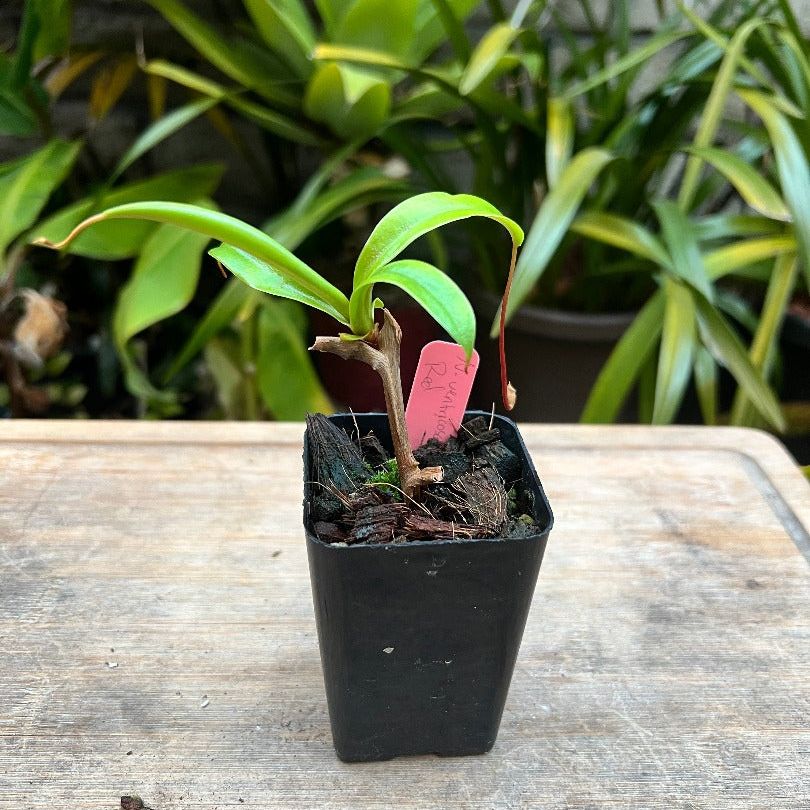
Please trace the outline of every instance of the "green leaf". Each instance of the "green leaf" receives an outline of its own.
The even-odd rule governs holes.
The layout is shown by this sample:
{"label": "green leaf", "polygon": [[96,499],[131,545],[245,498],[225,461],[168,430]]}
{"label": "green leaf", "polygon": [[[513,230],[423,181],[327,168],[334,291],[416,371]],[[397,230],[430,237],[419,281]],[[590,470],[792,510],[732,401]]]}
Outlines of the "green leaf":
{"label": "green leaf", "polygon": [[[543,131],[533,115],[527,114],[520,105],[493,88],[482,85],[469,97],[462,96],[458,91],[456,74],[452,69],[431,67],[419,67],[385,53],[369,49],[338,45],[318,44],[312,53],[315,59],[352,63],[375,68],[390,68],[404,72],[421,81],[430,81],[447,93],[462,100],[469,99],[470,104],[490,117],[503,118],[542,136]],[[484,121],[485,129],[492,125],[487,118],[480,118],[479,123]]]}
{"label": "green leaf", "polygon": [[340,137],[351,139],[367,139],[377,133],[389,117],[391,102],[391,89],[388,83],[362,69],[332,62],[320,65],[307,87],[304,99],[304,110],[311,119],[327,124]]}
{"label": "green leaf", "polygon": [[571,230],[578,234],[630,252],[639,257],[647,259],[664,268],[671,268],[670,258],[660,241],[648,230],[634,221],[618,215],[594,211],[587,211],[578,215],[571,225]]}
{"label": "green leaf", "polygon": [[72,0],[32,0],[40,23],[34,47],[34,59],[38,60],[51,56],[67,54],[70,42],[72,15]]}
{"label": "green leaf", "polygon": [[305,79],[312,73],[312,63],[309,56],[315,43],[315,33],[304,4],[298,0],[244,0],[244,4],[262,38],[273,51],[277,53],[286,62],[299,78]]}
{"label": "green leaf", "polygon": [[189,103],[167,114],[153,123],[143,131],[120,159],[108,182],[111,186],[119,178],[121,174],[139,158],[167,138],[184,127],[200,115],[210,109],[219,101],[215,98],[202,98]]}
{"label": "green leaf", "polygon": [[668,276],[663,283],[665,306],[663,328],[659,354],[652,424],[669,424],[675,417],[682,401],[691,372],[696,342],[695,302],[690,288]]}
{"label": "green leaf", "polygon": [[81,149],[82,143],[52,140],[42,148],[21,160],[0,168],[0,257],[13,240],[34,223],[54,190],[60,185],[71,169]]}
{"label": "green leaf", "polygon": [[669,200],[654,200],[652,205],[661,225],[663,238],[672,260],[671,268],[675,275],[686,281],[709,300],[713,299],[713,289],[694,233],[686,216],[674,202]]}
{"label": "green leaf", "polygon": [[[753,18],[740,26],[730,41],[724,57],[699,120],[698,128],[694,140],[694,147],[699,148],[709,147],[715,138],[726,104],[729,93],[732,88],[738,65],[744,53],[745,44],[752,33],[766,21],[760,18]],[[678,197],[678,204],[683,211],[687,211],[691,206],[697,186],[702,162],[701,156],[697,153],[688,158]]]}
{"label": "green leaf", "polygon": [[696,297],[699,329],[702,341],[718,362],[725,366],[731,373],[759,413],[775,428],[780,431],[784,430],[785,424],[777,398],[762,377],[753,366],[740,340],[713,305],[699,293]]}
{"label": "green leaf", "polygon": [[[478,197],[464,194],[453,195],[443,192],[429,192],[414,196],[402,202],[384,216],[374,229],[362,250],[356,264],[354,276],[354,288],[359,289],[372,279],[378,269],[387,264],[419,237],[446,224],[471,217],[484,217],[502,224],[510,234],[514,247],[523,242],[523,231],[515,222],[501,214],[495,207]],[[353,294],[351,318],[353,331],[357,334],[366,334],[373,326],[372,313],[360,304],[360,299]]]}
{"label": "green leaf", "polygon": [[116,308],[114,319],[116,337],[122,345],[140,331],[182,310],[192,298],[198,282],[203,252],[209,241],[207,236],[170,225],[159,225],[144,245],[129,280],[122,290]]}
{"label": "green leaf", "polygon": [[694,233],[699,242],[706,242],[742,236],[755,236],[765,234],[781,234],[785,226],[780,222],[761,216],[724,213],[692,218],[691,222]]}
{"label": "green leaf", "polygon": [[468,95],[487,79],[520,32],[520,29],[512,27],[510,24],[501,22],[495,25],[482,37],[472,54],[459,81],[458,90],[463,95]]}
{"label": "green leaf", "polygon": [[324,61],[349,62],[375,68],[391,69],[406,72],[421,78],[428,78],[442,83],[449,88],[456,89],[450,81],[440,71],[417,67],[416,65],[385,52],[373,49],[325,43],[320,43],[313,49],[313,59]]}
{"label": "green leaf", "polygon": [[28,0],[22,7],[22,17],[17,35],[16,49],[11,61],[11,70],[8,85],[9,89],[20,90],[29,84],[33,65],[33,54],[35,41],[42,23],[36,12],[36,8],[32,0]]}
{"label": "green leaf", "polygon": [[321,140],[317,135],[298,123],[292,118],[275,110],[239,95],[237,91],[230,92],[220,84],[186,69],[162,60],[153,60],[146,64],[144,71],[150,75],[157,76],[170,80],[190,89],[219,100],[245,117],[267,130],[287,139],[303,144],[317,146],[321,144]]}
{"label": "green leaf", "polygon": [[13,90],[5,87],[0,87],[0,134],[15,136],[26,136],[34,134],[37,130],[38,124],[36,116],[24,99]]}
{"label": "green leaf", "polygon": [[245,372],[243,359],[238,339],[231,334],[211,339],[205,347],[204,357],[207,368],[213,380],[223,417],[230,420],[244,420],[257,417],[251,411],[251,402],[253,395],[250,382]]}
{"label": "green leaf", "polygon": [[417,87],[409,94],[397,101],[394,105],[388,125],[389,130],[393,124],[408,120],[423,119],[432,120],[443,119],[449,114],[458,112],[462,107],[463,101],[456,96],[452,95],[437,87],[427,84],[422,84]]}
{"label": "green leaf", "polygon": [[570,161],[573,147],[574,135],[574,126],[573,113],[570,102],[563,98],[549,97],[547,108],[547,131],[545,152],[546,170],[546,176],[549,188],[553,188],[557,183],[560,175]]}
{"label": "green leaf", "polygon": [[686,150],[715,167],[737,190],[745,202],[756,211],[772,219],[787,221],[791,219],[790,213],[775,188],[752,166],[739,156],[727,150],[713,147],[693,147]]}
{"label": "green leaf", "polygon": [[334,409],[320,382],[312,362],[312,357],[306,348],[306,321],[299,307],[288,302],[264,298],[258,314],[258,330],[257,381],[259,392],[265,405],[276,419],[291,421],[301,421],[311,412],[328,413]]}
{"label": "green leaf", "polygon": [[752,266],[764,260],[774,258],[783,254],[796,251],[797,245],[795,238],[791,235],[779,236],[738,241],[706,253],[704,257],[704,264],[707,272],[713,281],[743,268]]}
{"label": "green leaf", "polygon": [[250,297],[258,294],[234,277],[227,283],[195,327],[192,333],[165,373],[162,383],[166,384],[177,374],[219,333],[228,327],[235,319]]}
{"label": "green leaf", "polygon": [[468,359],[471,355],[474,347],[476,326],[474,311],[466,296],[454,281],[439,269],[423,261],[405,259],[393,262],[374,271],[366,283],[369,288],[377,283],[385,283],[395,285],[410,295],[450,335],[453,340],[464,348]]}
{"label": "green leaf", "polygon": [[129,280],[122,290],[113,314],[113,333],[116,347],[124,369],[127,388],[133,394],[149,400],[172,400],[174,396],[157,390],[134,360],[127,344],[137,333],[185,308],[194,295],[200,271],[202,255],[209,240],[206,236],[167,225],[157,227],[144,245]]}
{"label": "green leaf", "polygon": [[296,301],[324,312],[348,327],[348,320],[341,311],[289,279],[284,272],[277,269],[267,262],[261,260],[247,252],[227,244],[222,244],[208,253],[246,284],[256,290],[275,296]]}
{"label": "green leaf", "polygon": [[[39,226],[35,235],[51,242],[61,241],[82,221],[99,210],[124,204],[157,198],[166,201],[184,201],[208,197],[217,185],[223,169],[218,165],[203,165],[168,172],[145,180],[127,184],[95,196],[88,197],[57,212]],[[68,253],[99,259],[114,260],[135,257],[155,227],[154,223],[147,221],[102,223],[75,239],[68,248]]]}
{"label": "green leaf", "polygon": [[386,214],[375,227],[360,254],[355,267],[355,284],[363,283],[379,268],[388,263],[409,245],[421,236],[445,224],[477,216],[488,218],[503,225],[510,234],[514,244],[521,245],[524,235],[522,229],[513,221],[502,214],[492,205],[476,196],[464,194],[453,195],[443,192],[428,192],[408,198]]}
{"label": "green leaf", "polygon": [[706,425],[717,425],[717,393],[718,383],[717,366],[710,352],[703,345],[697,345],[694,364],[694,381],[703,420]]}
{"label": "green leaf", "polygon": [[[506,314],[507,321],[527,298],[548,264],[568,230],[586,193],[598,175],[613,159],[613,154],[602,149],[588,148],[578,153],[562,172],[554,189],[550,192],[541,205],[526,238],[526,242],[518,261]],[[497,313],[491,334],[495,336],[498,332],[500,314]]]}
{"label": "green leaf", "polygon": [[147,0],[198,52],[223,73],[246,88],[254,90],[267,99],[293,109],[299,106],[299,100],[294,93],[280,87],[278,83],[269,79],[266,64],[255,56],[254,52],[244,47],[235,46],[225,39],[211,26],[193,13],[179,0]]}
{"label": "green leaf", "polygon": [[601,371],[591,391],[580,420],[584,423],[609,423],[615,420],[634,383],[658,342],[662,329],[665,306],[664,292],[659,289],[645,305],[622,336]]}
{"label": "green leaf", "polygon": [[[403,190],[397,184],[372,169],[361,168],[329,187],[320,191],[337,164],[329,168],[327,163],[304,187],[288,210],[264,227],[266,231],[290,250],[294,250],[305,238],[331,220],[371,200],[388,198],[390,194]],[[196,327],[167,372],[166,379],[173,377],[195,357],[213,336],[227,327],[245,305],[250,295],[258,295],[238,280],[234,279],[228,283]]]}
{"label": "green leaf", "polygon": [[380,51],[401,58],[407,58],[414,33],[418,3],[413,0],[354,0],[353,4],[337,22],[332,39],[337,43]]}
{"label": "green leaf", "polygon": [[[785,254],[776,259],[757,327],[749,351],[749,355],[753,368],[762,374],[765,379],[769,377],[776,351],[782,324],[795,287],[798,270],[798,265],[795,254]],[[753,426],[752,407],[741,387],[736,394],[729,419],[731,424]]]}
{"label": "green leaf", "polygon": [[[692,23],[697,31],[725,52],[729,50],[732,40],[730,40],[714,27],[710,22],[703,19],[693,10],[680,0],[677,4],[680,10]],[[745,56],[741,54],[736,57],[740,65],[760,84],[767,86],[768,82],[767,76]],[[715,18],[712,22],[718,22]],[[735,29],[739,33],[740,28]]]}
{"label": "green leaf", "polygon": [[434,8],[449,41],[458,60],[464,63],[468,62],[471,52],[471,46],[463,25],[452,3],[447,0],[431,0]]}
{"label": "green leaf", "polygon": [[773,98],[752,90],[737,90],[738,94],[743,100],[762,120],[772,141],[778,174],[783,195],[794,220],[796,237],[799,245],[799,251],[808,285],[810,286],[810,168],[807,157],[797,136],[787,119],[773,104]]}
{"label": "green leaf", "polygon": [[335,29],[339,22],[351,7],[354,0],[314,0],[315,5],[322,20],[324,28],[329,36],[333,36]]}
{"label": "green leaf", "polygon": [[663,31],[653,36],[644,45],[622,57],[601,70],[597,71],[584,80],[568,89],[563,96],[569,101],[588,92],[593,89],[610,81],[625,72],[639,65],[647,63],[652,57],[674,43],[691,35],[688,31]]}
{"label": "green leaf", "polygon": [[62,242],[51,246],[61,249],[87,228],[102,222],[121,219],[144,220],[172,224],[223,242],[247,253],[264,263],[248,266],[245,262],[238,265],[239,272],[244,272],[243,280],[255,289],[272,288],[278,285],[279,276],[289,285],[305,294],[321,301],[323,305],[341,314],[343,321],[348,322],[348,300],[339,290],[263,231],[226,214],[189,204],[157,201],[150,201],[117,206],[103,211],[84,221]]}

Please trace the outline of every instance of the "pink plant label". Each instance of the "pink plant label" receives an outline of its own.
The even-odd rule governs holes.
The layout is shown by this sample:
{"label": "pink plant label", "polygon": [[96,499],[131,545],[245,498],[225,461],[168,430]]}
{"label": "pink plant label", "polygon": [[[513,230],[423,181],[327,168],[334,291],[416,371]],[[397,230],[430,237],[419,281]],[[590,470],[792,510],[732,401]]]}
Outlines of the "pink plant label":
{"label": "pink plant label", "polygon": [[414,450],[432,438],[442,442],[456,435],[463,419],[479,363],[479,355],[475,350],[467,364],[463,348],[457,344],[444,341],[433,341],[423,346],[406,409],[406,421],[411,446]]}

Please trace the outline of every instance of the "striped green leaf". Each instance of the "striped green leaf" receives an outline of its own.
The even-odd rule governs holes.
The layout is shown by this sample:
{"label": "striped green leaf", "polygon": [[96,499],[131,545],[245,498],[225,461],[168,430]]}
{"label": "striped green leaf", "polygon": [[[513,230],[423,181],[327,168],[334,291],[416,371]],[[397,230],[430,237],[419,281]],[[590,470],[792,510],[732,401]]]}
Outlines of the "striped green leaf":
{"label": "striped green leaf", "polygon": [[309,56],[315,43],[315,33],[304,3],[299,0],[244,0],[245,6],[264,42],[286,62],[299,78],[307,78],[312,72],[312,63]]}
{"label": "striped green leaf", "polygon": [[703,420],[706,425],[716,425],[718,408],[717,401],[718,382],[717,365],[710,352],[703,345],[697,345],[694,362],[694,381]]}
{"label": "striped green leaf", "polygon": [[713,147],[690,147],[688,152],[713,166],[736,188],[742,198],[751,208],[769,218],[785,221],[791,220],[790,213],[775,188],[764,178],[760,172],[739,156],[727,150]]}
{"label": "striped green leaf", "polygon": [[[599,174],[613,159],[613,155],[605,150],[594,148],[588,148],[578,153],[562,172],[555,188],[551,190],[541,205],[527,236],[525,244],[518,261],[506,314],[507,321],[527,298],[544,271],[570,226],[584,197]],[[497,313],[491,335],[497,335],[499,330],[500,313]]]}
{"label": "striped green leaf", "polygon": [[720,364],[727,368],[757,410],[771,426],[780,431],[784,430],[785,423],[778,400],[759,372],[753,366],[740,339],[711,302],[698,293],[696,297],[699,330],[702,342]]}
{"label": "striped green leaf", "polygon": [[[714,140],[732,87],[740,60],[744,55],[744,47],[751,34],[764,23],[763,19],[756,17],[742,24],[731,39],[707,100],[700,117],[700,121],[694,140],[694,147],[701,148],[710,146]],[[682,210],[688,211],[693,201],[699,178],[702,160],[699,154],[693,154],[687,161],[678,197],[678,204]]]}
{"label": "striped green leaf", "polygon": [[549,188],[553,188],[557,183],[562,172],[568,164],[572,153],[574,137],[574,124],[573,113],[570,102],[563,98],[549,97],[547,108],[547,129],[545,150],[546,176]]}
{"label": "striped green leaf", "polygon": [[500,60],[507,52],[520,30],[504,22],[496,24],[483,36],[474,50],[463,72],[458,84],[459,92],[463,95],[469,95],[489,76]]}
{"label": "striped green leaf", "polygon": [[657,424],[669,424],[674,418],[682,401],[692,368],[696,342],[696,308],[690,287],[668,276],[663,283],[665,302],[664,318],[656,381],[654,406],[652,423]]}
{"label": "striped green leaf", "polygon": [[738,241],[706,253],[704,257],[704,264],[707,272],[712,280],[716,280],[741,269],[778,256],[796,251],[797,244],[794,235],[785,235]]}
{"label": "striped green leaf", "polygon": [[256,52],[247,48],[236,47],[220,35],[217,30],[195,14],[181,0],[147,0],[181,36],[185,38],[197,51],[224,74],[246,88],[254,90],[268,100],[282,105],[290,109],[296,109],[299,105],[299,98],[268,75],[268,66],[264,60],[257,58]]}
{"label": "striped green leaf", "polygon": [[665,307],[664,291],[658,290],[644,306],[619,341],[601,371],[591,391],[580,420],[584,423],[609,423],[614,421],[637,379],[645,363],[656,347],[662,330]]}
{"label": "striped green leaf", "polygon": [[[774,264],[765,299],[749,352],[752,366],[767,380],[770,374],[785,313],[795,287],[798,270],[798,266],[795,254],[788,253],[779,257]],[[753,406],[741,387],[736,394],[730,416],[731,423],[737,425],[753,425]]]}
{"label": "striped green leaf", "polygon": [[772,141],[778,174],[784,198],[793,217],[799,252],[808,284],[810,287],[810,167],[807,156],[795,132],[787,119],[773,104],[773,98],[754,90],[737,90],[740,97],[762,120]]}
{"label": "striped green leaf", "polygon": [[658,238],[645,228],[634,221],[616,214],[594,211],[585,211],[577,216],[571,226],[571,230],[578,234],[629,252],[642,258],[647,259],[664,268],[671,268],[671,259]]}
{"label": "striped green leaf", "polygon": [[128,167],[132,165],[135,161],[164,140],[184,127],[200,115],[210,109],[218,102],[217,98],[206,97],[191,102],[170,112],[153,123],[143,131],[120,159],[108,181],[109,186],[113,184]]}
{"label": "striped green leaf", "polygon": [[713,291],[694,232],[687,217],[675,203],[669,200],[655,200],[652,205],[661,225],[663,239],[670,255],[674,274],[684,280],[710,300],[713,298]]}

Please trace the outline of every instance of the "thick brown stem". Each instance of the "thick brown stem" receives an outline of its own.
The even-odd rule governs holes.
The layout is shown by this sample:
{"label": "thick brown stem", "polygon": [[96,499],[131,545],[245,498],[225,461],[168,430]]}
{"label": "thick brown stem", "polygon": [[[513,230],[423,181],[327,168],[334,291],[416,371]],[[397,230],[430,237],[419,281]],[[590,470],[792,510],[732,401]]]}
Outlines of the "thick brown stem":
{"label": "thick brown stem", "polygon": [[395,456],[397,461],[401,485],[406,495],[411,498],[418,498],[421,488],[430,483],[434,483],[442,479],[443,472],[441,467],[420,468],[411,450],[405,418],[404,402],[400,374],[400,353],[401,329],[388,310],[383,310],[384,322],[377,335],[376,347],[363,340],[346,341],[336,337],[318,337],[310,350],[331,353],[347,359],[354,359],[365,363],[376,371],[382,382]]}

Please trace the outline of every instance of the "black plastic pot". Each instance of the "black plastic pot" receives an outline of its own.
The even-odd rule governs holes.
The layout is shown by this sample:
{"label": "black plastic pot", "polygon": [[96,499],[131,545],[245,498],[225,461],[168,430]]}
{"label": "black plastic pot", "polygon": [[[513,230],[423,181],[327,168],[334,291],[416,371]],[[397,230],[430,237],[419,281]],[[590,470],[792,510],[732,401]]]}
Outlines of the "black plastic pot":
{"label": "black plastic pot", "polygon": [[[311,485],[305,482],[304,518],[313,595],[333,740],[338,756],[345,761],[386,760],[397,756],[433,753],[445,756],[484,754],[493,746],[553,517],[538,477],[514,422],[501,416],[495,418],[505,444],[522,459],[524,481],[534,497],[534,517],[543,532],[521,539],[454,540],[447,538],[398,544],[339,546],[322,543],[312,531],[309,509]],[[387,417],[381,413],[331,416],[335,424],[352,431],[355,417],[362,435],[372,429],[384,444],[391,445]],[[304,437],[304,481],[310,482],[309,447]]]}

